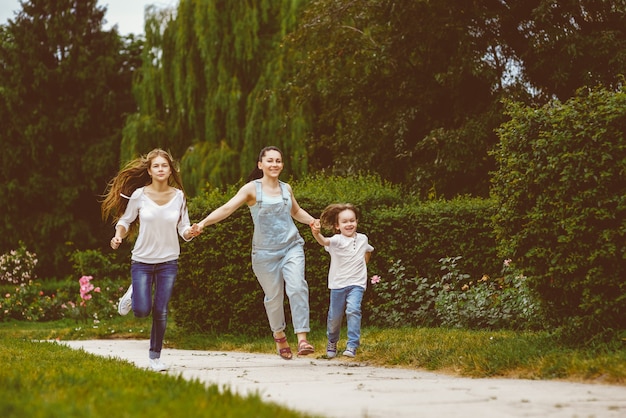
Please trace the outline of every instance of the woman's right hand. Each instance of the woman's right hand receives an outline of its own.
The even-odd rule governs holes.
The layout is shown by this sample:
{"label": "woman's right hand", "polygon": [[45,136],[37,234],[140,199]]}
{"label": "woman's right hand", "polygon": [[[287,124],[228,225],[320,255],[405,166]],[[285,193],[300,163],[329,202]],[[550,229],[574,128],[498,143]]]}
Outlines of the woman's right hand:
{"label": "woman's right hand", "polygon": [[122,242],[122,238],[115,236],[111,239],[110,244],[111,248],[115,250],[115,249],[119,248],[119,247]]}

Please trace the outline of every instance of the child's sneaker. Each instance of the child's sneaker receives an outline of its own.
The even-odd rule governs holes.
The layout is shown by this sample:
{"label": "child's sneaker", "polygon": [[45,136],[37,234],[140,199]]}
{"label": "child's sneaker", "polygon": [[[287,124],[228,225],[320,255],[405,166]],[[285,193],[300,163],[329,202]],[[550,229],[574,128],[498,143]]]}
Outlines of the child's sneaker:
{"label": "child's sneaker", "polygon": [[326,354],[328,358],[333,358],[336,356],[337,352],[337,342],[334,342],[328,341],[326,349]]}
{"label": "child's sneaker", "polygon": [[356,348],[352,347],[347,347],[345,351],[344,350],[343,355],[348,357],[352,357],[352,358],[356,356]]}
{"label": "child's sneaker", "polygon": [[131,311],[132,307],[132,295],[133,291],[132,284],[131,284],[126,292],[120,299],[118,305],[118,313],[123,316],[126,315]]}

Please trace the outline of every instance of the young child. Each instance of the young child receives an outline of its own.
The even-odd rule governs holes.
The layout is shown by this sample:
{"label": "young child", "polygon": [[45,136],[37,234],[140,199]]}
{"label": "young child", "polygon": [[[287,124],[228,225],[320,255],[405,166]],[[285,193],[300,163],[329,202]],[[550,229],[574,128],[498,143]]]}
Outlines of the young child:
{"label": "young child", "polygon": [[[328,286],[330,290],[330,300],[327,321],[327,334],[328,340],[326,353],[328,358],[336,357],[338,343],[344,312],[346,316],[348,341],[343,356],[355,357],[357,348],[360,346],[361,304],[367,281],[367,264],[374,249],[369,243],[366,235],[357,232],[359,213],[357,208],[350,203],[345,204],[331,204],[325,208],[319,219],[311,223],[312,234],[320,245],[324,246],[331,256],[328,278]],[[321,235],[320,231],[322,227],[334,231],[335,235],[328,237]]]}

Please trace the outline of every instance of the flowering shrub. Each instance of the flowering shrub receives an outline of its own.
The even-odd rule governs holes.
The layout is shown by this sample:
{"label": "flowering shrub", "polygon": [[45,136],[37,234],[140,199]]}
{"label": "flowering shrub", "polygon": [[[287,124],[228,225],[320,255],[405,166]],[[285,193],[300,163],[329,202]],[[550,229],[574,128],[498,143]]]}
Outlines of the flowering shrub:
{"label": "flowering shrub", "polygon": [[12,250],[8,253],[0,255],[0,282],[4,282],[16,284],[26,283],[30,280],[35,278],[34,269],[38,261],[35,254],[28,251],[25,246],[21,241],[17,250]]}
{"label": "flowering shrub", "polygon": [[[119,263],[114,263],[112,258],[94,250],[76,251],[69,256],[80,284],[77,290],[75,279],[66,280],[56,283],[58,287],[53,291],[42,289],[42,283],[36,281],[33,272],[37,262],[35,254],[28,252],[21,241],[19,248],[1,256],[0,258],[0,321],[16,320],[45,321],[67,318],[84,321],[91,317],[96,324],[102,319],[117,316],[117,304],[120,297],[125,291],[128,285],[127,278],[121,286],[107,277],[123,277]],[[92,275],[83,274],[83,271],[97,272]],[[94,279],[94,277],[104,277],[104,279]],[[48,288],[52,283],[45,282]]]}
{"label": "flowering shrub", "polygon": [[60,283],[60,287],[54,292],[45,293],[41,288],[41,284],[32,280],[27,283],[23,283],[10,290],[5,290],[0,299],[0,321],[15,320],[40,321],[47,321],[68,318],[79,320],[93,319],[95,325],[102,319],[109,318],[117,315],[117,305],[119,297],[126,291],[127,283],[119,285],[108,279],[98,280],[101,286],[95,287],[91,281],[96,281],[90,276],[84,276],[79,279],[79,289],[75,287],[75,280],[70,284]]}
{"label": "flowering shrub", "polygon": [[22,283],[11,292],[6,292],[0,301],[0,320],[6,320],[13,319],[18,320],[37,321],[53,320],[61,318],[61,305],[54,293],[49,295],[44,294],[40,284],[30,281],[27,283]]}
{"label": "flowering shrub", "polygon": [[[99,287],[95,287],[90,281],[94,278],[91,276],[82,276],[79,280],[80,291],[79,292],[81,300],[80,305],[82,313],[82,319],[86,320],[88,316],[87,309],[87,301],[91,300],[92,296],[91,291],[96,293],[100,293],[101,291]],[[97,317],[96,315],[95,320],[98,321]]]}
{"label": "flowering shrub", "polygon": [[427,278],[417,277],[405,277],[405,267],[401,265],[401,260],[396,260],[388,270],[393,280],[384,280],[378,275],[372,276],[370,280],[374,294],[372,300],[368,301],[368,306],[365,312],[369,311],[369,316],[372,322],[378,326],[398,327],[407,326],[423,326],[434,325],[434,317],[432,313],[435,294],[434,289]]}
{"label": "flowering shrub", "polygon": [[525,276],[515,271],[511,260],[504,260],[501,278],[492,279],[486,275],[475,281],[471,280],[470,275],[461,273],[458,264],[462,257],[448,257],[440,259],[442,271],[447,271],[439,280],[433,281],[426,278],[406,278],[404,268],[398,259],[389,270],[392,280],[386,280],[374,275],[370,281],[374,296],[368,306],[371,320],[378,326],[432,326],[437,325],[470,329],[539,329],[543,327],[542,315],[539,307],[539,303],[530,290]]}

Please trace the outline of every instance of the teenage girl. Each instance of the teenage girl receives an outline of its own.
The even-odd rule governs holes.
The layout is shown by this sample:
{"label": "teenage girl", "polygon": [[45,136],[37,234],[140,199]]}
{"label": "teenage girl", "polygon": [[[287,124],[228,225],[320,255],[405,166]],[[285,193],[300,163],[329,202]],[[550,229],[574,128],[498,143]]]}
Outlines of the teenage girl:
{"label": "teenage girl", "polygon": [[102,212],[103,218],[113,217],[115,224],[115,235],[110,241],[110,246],[114,249],[118,248],[131,229],[138,226],[138,234],[132,251],[131,262],[132,285],[125,296],[130,303],[132,293],[132,309],[136,317],[148,317],[152,312],[152,324],[149,353],[150,368],[156,371],[163,371],[168,368],[160,359],[167,322],[168,306],[177,274],[180,249],[178,234],[187,242],[198,234],[197,225],[191,228],[181,179],[174,167],[173,159],[169,153],[160,149],[154,149],[146,155],[130,162],[110,181],[102,203]]}

